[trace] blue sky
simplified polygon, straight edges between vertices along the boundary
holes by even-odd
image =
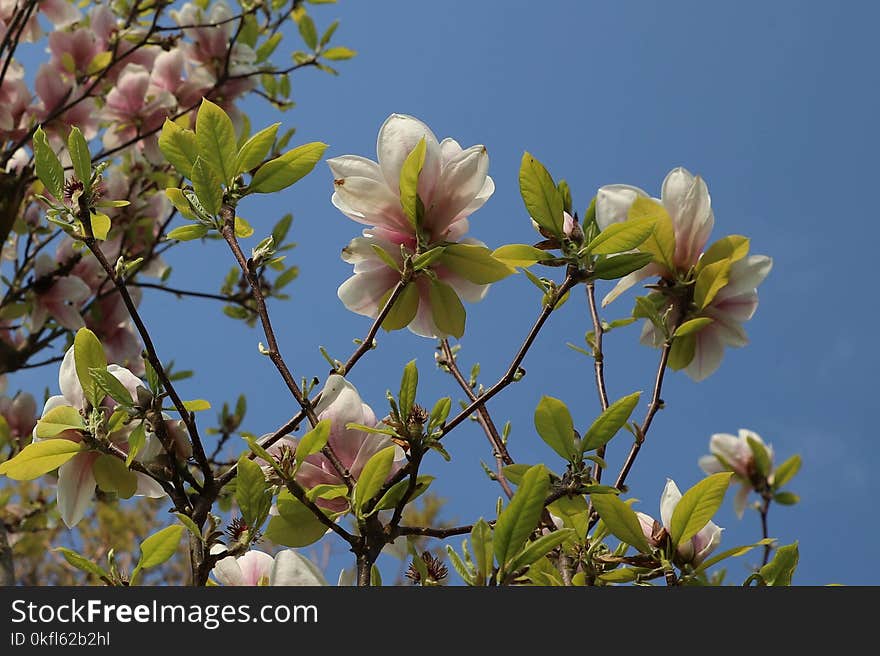
[[[760,290],[761,305],[747,328],[752,345],[727,352],[721,370],[700,384],[672,373],[663,394],[668,407],[659,414],[629,483],[641,510],[655,515],[666,476],[687,488],[702,477],[696,462],[712,433],[751,428],[772,444],[780,458],[802,453],[805,465],[791,487],[803,497],[800,506],[771,510],[771,534],[785,543],[801,540],[801,562],[796,584],[880,583],[866,563],[876,555],[872,479],[880,460],[873,438],[876,312],[867,284],[880,231],[864,205],[875,183],[879,98],[872,45],[880,11],[874,3],[737,2],[403,2],[361,3],[350,1],[313,10],[319,29],[338,17],[343,22],[334,40],[360,51],[355,61],[340,64],[339,79],[307,70],[292,81],[296,108],[279,119],[298,129],[296,141],[328,141],[328,156],[353,153],[374,157],[377,128],[391,112],[410,113],[427,122],[439,136],[487,146],[497,192],[471,220],[472,234],[492,246],[536,240],[518,193],[517,172],[522,151],[529,150],[572,186],[575,206],[581,213],[600,184],[631,183],[657,194],[666,171],[681,164],[709,183],[716,220],[714,237],[742,233],[752,238],[752,251],[774,257],[774,270]],[[327,367],[317,350],[319,344],[343,360],[370,322],[344,309],[334,291],[351,273],[338,252],[360,229],[331,206],[332,178],[324,165],[294,188],[260,203],[248,200],[239,210],[257,229],[256,240],[271,229],[271,219],[292,210],[300,278],[289,288],[294,299],[270,307],[284,353],[297,376],[325,375]],[[186,396],[209,398],[216,406],[243,391],[249,393],[248,431],[269,433],[296,410],[269,362],[256,353],[261,334],[226,318],[212,304],[147,293],[143,307],[162,356],[198,373],[182,386]],[[536,438],[531,415],[542,393],[567,402],[581,431],[598,413],[590,360],[566,348],[565,341],[582,344],[589,316],[580,292],[553,317],[524,364],[528,377],[489,405],[497,422],[514,425],[509,448],[517,461],[562,468],[557,457]],[[536,291],[522,275],[495,285],[484,302],[470,308],[461,354],[464,363],[480,362],[487,387],[502,373],[538,310]],[[452,464],[431,457],[427,468],[438,476],[436,490],[448,498],[447,517],[464,522],[492,513],[498,489],[482,472],[479,461],[492,458],[479,426],[470,423],[447,437]],[[396,389],[403,364],[416,357],[422,373],[421,402],[459,393],[452,379],[433,368],[432,341],[401,332],[380,336],[380,348],[359,365],[351,379],[381,416],[386,388]],[[650,388],[658,353],[638,344],[636,326],[612,333],[607,340],[608,385],[612,397]],[[212,292],[232,262],[222,248],[194,243],[176,249],[173,283]],[[736,520],[729,498],[718,517],[727,547],[752,541],[760,535],[757,513]],[[630,442],[621,434],[609,448],[609,465],[616,472]],[[19,378],[35,390],[56,385],[52,371]],[[730,581],[742,581],[755,557],[730,561]],[[629,314],[631,294],[606,310],[607,320]],[[254,126],[280,118],[255,103]]]

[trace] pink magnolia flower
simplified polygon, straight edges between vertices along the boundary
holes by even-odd
[[[36,424],[36,402],[32,394],[20,392],[13,398],[6,397],[0,398],[0,415],[5,419],[12,438],[21,444],[30,436]]]
[[[710,439],[710,454],[699,458],[699,465],[708,475],[732,470],[736,479],[741,485],[734,499],[734,506],[737,516],[741,518],[745,510],[749,493],[754,487],[752,481],[757,472],[753,453],[748,441],[749,437],[764,446],[772,462],[773,454],[772,446],[765,444],[759,434],[746,429],[740,429],[737,436],[726,434],[713,434]]]
[[[84,326],[84,321],[80,313],[80,308],[91,295],[91,290],[81,279],[74,275],[63,276],[58,278],[48,278],[56,269],[56,263],[50,255],[44,253],[37,258],[34,268],[35,277],[39,282],[35,287],[34,306],[29,319],[30,331],[37,331],[44,325],[48,317],[52,316],[60,325],[70,330],[75,330]]]
[[[95,56],[104,51],[104,44],[99,39],[97,34],[91,28],[82,28],[71,31],[54,31],[48,35],[48,44],[51,57],[50,63],[57,71],[76,76],[82,76],[86,74]]]
[[[336,180],[332,202],[346,216],[360,223],[373,226],[351,242],[343,251],[342,259],[354,265],[354,275],[339,287],[338,295],[348,309],[365,316],[376,317],[380,311],[379,302],[401,277],[375,251],[373,246],[380,247],[401,265],[405,255],[414,254],[420,246],[423,251],[443,243],[454,242],[484,246],[480,241],[462,238],[469,228],[468,216],[481,207],[494,191],[494,183],[488,175],[488,156],[484,146],[479,145],[464,149],[453,139],[447,138],[440,142],[425,124],[410,116],[393,114],[382,124],[377,141],[377,162],[356,155],[347,155],[327,160]],[[425,208],[419,235],[400,205],[399,177],[405,159],[422,139],[426,143],[425,160],[419,177],[418,194]],[[421,275],[414,280],[419,292],[419,304],[415,319],[409,326],[411,331],[422,336],[435,337],[444,335],[433,322],[429,294],[430,282]],[[470,302],[480,301],[488,291],[488,285],[475,284],[452,272],[438,262],[430,267],[439,280],[450,285],[460,297]]]
[[[700,316],[711,318],[712,322],[700,329],[695,335],[694,357],[684,370],[695,381],[703,380],[716,371],[721,364],[725,347],[738,348],[747,345],[748,339],[742,324],[752,318],[758,306],[757,288],[772,269],[772,258],[761,255],[752,255],[736,261],[731,266],[727,283],[701,312]],[[646,321],[641,338],[642,344],[659,346],[662,340],[651,323]]]
[[[259,550],[251,550],[238,557],[228,556],[219,560],[211,572],[218,582],[225,586],[327,586],[327,581],[315,564],[292,549],[285,549],[273,557]]]
[[[80,13],[73,2],[69,0],[40,0],[38,7],[39,12],[44,16],[58,29],[62,29],[79,19]],[[0,40],[4,37],[16,12],[22,9],[24,4],[19,0],[0,0]],[[32,42],[38,40],[43,33],[39,23],[39,14],[33,11],[22,29],[19,39],[22,42]]]
[[[61,76],[51,64],[45,63],[39,68],[33,86],[40,101],[29,108],[29,112],[38,123],[60,143],[66,139],[71,127],[78,126],[87,140],[94,138],[97,133],[98,122],[94,98],[89,97],[82,99],[85,89],[78,87],[75,81],[66,76]],[[56,117],[56,112],[74,102],[79,101]]]
[[[707,186],[700,176],[694,176],[684,168],[680,167],[669,172],[662,185],[660,202],[668,212],[673,224],[675,237],[674,265],[678,271],[686,271],[697,262],[707,242],[714,223],[714,216]],[[628,217],[628,211],[637,197],[651,197],[639,187],[621,184],[605,185],[598,190],[596,202],[596,222],[601,231],[613,223],[625,221]],[[607,305],[625,291],[644,279],[654,275],[673,277],[674,272],[667,271],[658,264],[653,263],[622,278],[615,287],[603,300],[603,305]]]
[[[142,375],[144,371],[143,360],[141,356],[142,346],[121,296],[117,293],[111,293],[95,302],[85,318],[86,326],[98,335],[104,348],[108,360],[119,363],[138,375]],[[140,289],[134,288],[129,292],[137,304],[140,299]]]
[[[216,81],[226,64],[227,52],[230,39],[236,27],[236,21],[229,20],[234,16],[226,3],[221,0],[212,4],[207,12],[188,2],[178,11],[172,11],[171,15],[178,25],[184,27],[183,32],[189,41],[182,45],[188,60],[211,73]],[[229,55],[230,74],[237,75],[253,71],[256,57],[252,48],[237,41]]]
[[[329,419],[331,423],[328,445],[356,480],[367,461],[376,453],[394,444],[388,436],[369,433],[361,430],[345,428],[350,422],[372,427],[378,423],[372,408],[363,402],[355,387],[341,376],[335,374],[328,377],[315,410],[319,420]],[[296,475],[296,480],[308,489],[320,484],[344,484],[328,459],[320,452],[306,458]],[[298,439],[287,436],[268,449],[272,455],[277,457],[285,447],[295,452]],[[343,512],[349,506],[344,498],[330,500],[320,499],[315,503],[334,512]],[[401,448],[391,474],[395,472],[406,462]]]
[[[681,562],[697,566],[720,545],[722,529],[709,520],[706,525],[688,541],[678,546],[677,555]],[[674,511],[682,496],[681,492],[673,480],[668,479],[661,496],[660,507],[662,526],[668,528]],[[636,512],[645,537],[655,546],[661,546],[653,540],[661,525],[654,518],[644,513]]]
[[[31,94],[24,80],[24,68],[16,62],[12,62],[9,67],[4,78],[0,84],[0,133],[6,140],[15,140],[21,138],[26,133],[28,126],[26,111],[31,102]],[[19,161],[14,164],[11,160],[7,165],[7,172],[21,166],[21,156],[17,156]],[[25,165],[29,158],[24,160]]]
[[[93,500],[96,483],[92,468],[100,453],[93,451],[82,451],[58,468],[57,506],[62,519],[67,526],[72,528],[82,519]],[[52,396],[45,403],[42,415],[57,407],[70,406],[81,412],[86,404],[84,393],[76,373],[73,346],[65,354],[59,373],[59,384],[61,395]],[[106,370],[120,381],[129,392],[134,401],[137,397],[137,388],[143,385],[142,381],[126,369],[112,363]],[[135,495],[154,498],[163,497],[165,493],[155,480],[139,472],[134,472],[138,483]],[[144,462],[154,458],[161,448],[156,437],[148,434],[147,445],[136,455],[136,460]],[[109,439],[123,450],[127,451],[128,428],[109,435]],[[69,429],[50,439],[66,439],[76,442],[82,441],[83,437],[79,431]],[[102,404],[111,409],[116,403],[107,397]]]

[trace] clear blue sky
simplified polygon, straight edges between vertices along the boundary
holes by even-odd
[[[679,373],[668,377],[665,402],[630,481],[641,510],[655,514],[666,476],[685,488],[702,477],[696,462],[712,433],[753,428],[784,458],[800,452],[806,464],[791,488],[802,496],[801,506],[771,510],[771,533],[783,542],[802,541],[797,584],[880,583],[865,563],[876,557],[873,472],[880,464],[872,421],[878,360],[875,343],[877,313],[867,284],[880,231],[869,207],[876,176],[880,95],[876,87],[874,32],[880,13],[875,3],[737,2],[518,2],[348,2],[313,10],[320,29],[336,16],[343,21],[335,40],[360,51],[336,79],[310,70],[292,80],[297,107],[280,119],[298,128],[297,140],[330,142],[329,156],[352,153],[373,157],[377,129],[390,112],[410,113],[426,121],[438,135],[487,146],[497,193],[472,219],[472,234],[493,246],[535,240],[516,187],[521,151],[531,150],[555,175],[569,180],[580,213],[601,184],[626,181],[656,193],[667,170],[680,165],[706,177],[712,195],[717,237],[735,233],[751,236],[753,252],[772,255],[776,267],[760,290],[760,307],[747,329],[753,344],[727,353],[721,370],[699,385]],[[286,210],[295,213],[293,259],[303,270],[289,301],[271,307],[285,355],[297,375],[325,375],[317,344],[343,360],[370,322],[345,310],[334,292],[351,270],[337,255],[360,228],[330,206],[331,175],[323,164],[309,178],[263,205],[249,200],[240,210],[262,236]],[[249,391],[248,430],[267,433],[294,413],[294,405],[257,345],[262,335],[226,318],[208,302],[183,302],[148,292],[144,307],[162,356],[198,373],[183,385],[187,395],[219,403]],[[554,316],[525,363],[528,377],[489,405],[498,424],[512,420],[511,453],[520,462],[562,465],[534,434],[531,415],[542,392],[567,401],[582,431],[598,412],[590,360],[566,348],[565,341],[581,344],[588,324],[585,304],[580,293]],[[496,285],[482,304],[470,307],[461,356],[465,364],[479,359],[487,386],[500,375],[539,309],[535,290],[522,275]],[[450,434],[451,465],[431,457],[427,467],[439,476],[435,489],[449,498],[447,516],[465,522],[492,513],[499,488],[485,478],[478,461],[492,456],[476,423]],[[422,373],[421,402],[459,393],[451,378],[433,369],[432,341],[403,332],[380,337],[380,348],[359,365],[351,379],[380,416],[385,411],[384,389],[397,387],[402,364],[416,357]],[[638,328],[630,326],[607,338],[608,381],[612,397],[650,388],[657,352],[637,345]],[[173,283],[213,292],[232,261],[219,245],[188,244],[176,250]],[[728,499],[718,518],[727,546],[751,542],[760,534],[756,512],[737,522]],[[630,442],[621,434],[608,452],[615,472]],[[743,581],[753,557],[730,561],[730,580]],[[628,315],[630,295],[609,308],[608,319]],[[254,125],[280,120],[260,105]],[[55,385],[46,371],[39,383]]]

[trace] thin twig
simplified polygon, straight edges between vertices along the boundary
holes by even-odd
[[[595,296],[595,283],[591,280],[586,283],[586,291],[593,327],[594,338],[593,351],[595,380],[600,403],[603,412],[609,407],[609,403],[604,375],[604,364],[603,341],[604,330],[598,312]],[[594,463],[592,477],[600,483],[603,470],[598,463]],[[606,446],[602,445],[597,450],[597,455],[601,458],[605,457]]]
[[[440,539],[468,534],[472,531],[473,525],[466,525],[447,528],[420,527],[408,526],[399,526],[396,530],[396,534],[405,536],[409,535],[416,536],[432,537]]]
[[[373,343],[376,335],[382,324],[389,313],[394,303],[401,294],[407,283],[402,279],[394,287],[388,299],[374,321],[365,337],[343,366],[342,368],[341,375],[347,375],[360,359],[365,354],[374,347]]]
[[[762,530],[762,536],[766,541],[769,537],[768,515],[772,497],[768,494],[763,494],[763,502],[760,511]],[[764,547],[762,566],[766,565],[769,561],[772,548],[772,544],[767,542]]]
[[[179,297],[190,297],[221,301],[240,305],[247,308],[246,302],[240,298],[233,296],[186,290],[179,289],[156,283],[134,281],[130,281],[126,284],[130,287],[146,288],[158,290],[173,294]]]

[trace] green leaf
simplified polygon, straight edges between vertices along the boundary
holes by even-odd
[[[416,284],[411,282],[406,285],[395,301],[382,324],[382,328],[387,331],[391,331],[401,329],[409,325],[416,315],[420,300],[419,292]],[[389,290],[380,301],[379,306],[380,311],[384,307],[390,298],[393,290]]]
[[[473,526],[470,534],[477,574],[477,585],[484,585],[491,574],[493,567],[494,550],[493,545],[493,535],[492,530],[487,522],[481,517]]]
[[[236,477],[235,498],[244,520],[250,528],[259,528],[268,515],[271,504],[271,497],[267,490],[265,475],[261,466],[243,454],[238,460]]]
[[[402,420],[406,421],[414,405],[416,398],[419,375],[415,360],[412,360],[405,366],[401,381],[398,399],[399,415]]]
[[[749,239],[740,235],[731,235],[718,240],[707,249],[700,258],[696,268],[698,274],[708,265],[724,260],[728,260],[732,263],[744,258],[748,254],[750,243]]]
[[[308,174],[322,157],[328,145],[318,142],[313,142],[294,148],[283,155],[264,164],[257,170],[248,188],[248,193],[270,193],[279,191],[293,184]]]
[[[437,401],[431,411],[429,419],[429,427],[432,429],[441,425],[447,418],[451,409],[451,397],[444,397]]]
[[[157,532],[144,540],[140,546],[141,555],[131,577],[131,582],[134,583],[137,575],[141,570],[155,567],[165,562],[173,556],[177,549],[185,526],[177,525],[172,525]]]
[[[402,500],[409,486],[409,480],[405,479],[398,482],[387,491],[376,505],[371,514],[383,510],[395,508]],[[428,488],[435,478],[435,476],[423,475],[417,477],[416,485],[414,490],[407,503],[411,502],[426,492]]]
[[[595,265],[593,269],[593,277],[605,280],[616,280],[642,268],[651,262],[654,257],[649,253],[624,253],[613,257],[609,257],[599,260]]]
[[[229,185],[236,173],[234,169],[237,153],[237,143],[234,126],[230,118],[222,108],[207,99],[203,99],[198,111],[196,119],[195,131],[199,158],[213,170],[219,178],[222,184]]]
[[[216,216],[220,211],[223,200],[223,191],[221,185],[221,179],[214,169],[200,158],[202,156],[197,156],[192,168],[191,174],[193,187],[196,196],[206,212],[211,216]]]
[[[254,234],[254,229],[247,220],[239,216],[234,216],[234,230],[236,237],[242,239],[250,237]]]
[[[506,571],[506,566],[522,548],[528,538],[538,525],[543,509],[544,501],[550,486],[549,471],[542,465],[535,465],[526,472],[516,492],[504,510],[499,514],[494,531],[493,546],[496,559],[502,572]]]
[[[299,441],[295,453],[295,460],[297,465],[301,464],[308,456],[321,451],[327,443],[331,429],[331,421],[328,419],[323,419],[316,424],[315,427],[305,434]]]
[[[612,224],[607,227],[588,244],[587,249],[590,253],[608,255],[627,252],[638,247],[653,233],[656,220],[654,216],[644,216]]]
[[[786,491],[780,492],[773,495],[773,499],[775,502],[786,506],[795,505],[800,502],[800,496],[794,493]]]
[[[692,361],[695,355],[696,347],[696,336],[693,332],[680,337],[676,337],[672,344],[668,361],[668,365],[670,369],[678,371],[688,366]]]
[[[204,539],[198,527],[192,519],[184,514],[176,511],[174,514],[189,531],[196,538],[203,542]]]
[[[328,531],[327,526],[316,517],[311,510],[286,490],[283,490],[279,495],[277,501],[278,515],[271,518],[264,536],[271,541],[284,546],[298,548],[308,546],[319,540]]]
[[[275,123],[257,133],[248,139],[241,147],[236,157],[234,168],[235,175],[250,171],[262,163],[270,151],[275,141],[278,128],[281,123]]]
[[[185,409],[191,412],[195,412],[207,410],[211,408],[211,404],[207,400],[201,399],[196,399],[194,400],[184,401],[183,405]]]
[[[177,211],[187,220],[195,220],[198,218],[189,201],[184,193],[181,189],[174,187],[170,187],[165,190],[166,195],[172,203]]]
[[[91,374],[91,368],[106,369],[107,365],[106,357],[102,346],[95,334],[86,328],[81,328],[77,332],[74,339],[74,357],[76,373],[83,390],[85,398],[90,402],[92,406],[98,407],[105,396]]]
[[[158,143],[160,149],[163,154],[181,176],[190,179],[192,174],[192,169],[199,152],[196,135],[192,130],[186,129],[166,118],[159,136]]]
[[[399,179],[400,201],[402,207],[412,226],[417,226],[420,217],[418,191],[419,176],[425,161],[426,147],[424,136],[407,156],[401,168]]]
[[[592,494],[591,499],[593,506],[605,524],[608,530],[623,542],[634,547],[643,553],[651,553],[651,548],[646,537],[643,532],[637,515],[628,505],[613,494]]]
[[[535,222],[551,234],[562,238],[563,219],[562,214],[564,209],[562,195],[544,165],[527,152],[523,154],[519,172],[519,190],[529,214]]]
[[[619,399],[611,404],[593,423],[582,440],[581,453],[596,449],[610,441],[627,422],[640,399],[640,391]]]
[[[250,449],[255,455],[263,460],[268,464],[272,466],[275,471],[282,477],[286,476],[285,472],[282,471],[274,457],[270,454],[254,439],[247,436],[246,441]]]
[[[67,429],[82,430],[85,428],[80,412],[71,406],[58,406],[48,411],[38,420],[36,428],[36,437],[42,439],[54,438]]]
[[[574,427],[572,417],[565,403],[553,397],[543,396],[535,410],[534,417],[534,424],[542,440],[564,459],[568,461],[573,461],[578,453],[575,446]]]
[[[548,506],[548,510],[554,515],[562,519],[566,527],[574,529],[578,537],[582,540],[586,537],[589,525],[588,505],[584,497],[580,495],[570,497],[565,495]]]
[[[370,244],[371,248],[387,266],[395,271],[400,272],[400,267],[395,259],[383,248],[377,244]],[[390,289],[389,294],[390,296]]]
[[[564,206],[562,196],[548,171],[542,164],[529,153],[525,152],[522,158],[519,176],[520,189],[523,200],[530,217],[540,226],[553,235],[563,237],[563,216]]]
[[[562,528],[542,536],[527,545],[510,563],[508,567],[509,571],[514,572],[519,570],[535,562],[566,541],[574,537],[575,531],[567,528]]]
[[[478,284],[489,284],[499,281],[516,272],[512,267],[494,258],[488,248],[476,245],[460,244],[452,244],[447,246],[439,259],[440,264],[469,281]]]
[[[103,396],[108,396],[121,405],[127,407],[131,407],[133,403],[131,392],[112,374],[108,371],[106,367],[94,368],[89,372],[93,380],[101,391]]]
[[[75,174],[78,180],[83,183],[85,191],[88,192],[91,185],[91,158],[88,145],[82,133],[78,127],[74,126],[71,130],[68,136],[68,149]]]
[[[303,13],[296,19],[297,21],[299,32],[307,46],[314,51],[317,48],[318,42],[318,35],[313,20],[307,14]]]
[[[741,556],[751,551],[752,549],[774,543],[773,538],[766,538],[754,544],[735,547],[718,554],[709,559],[704,561],[695,569],[695,573],[699,573],[707,570],[716,564],[728,558]]]
[[[674,331],[674,337],[678,338],[697,333],[704,328],[713,322],[713,319],[708,317],[700,317],[686,321]]]
[[[115,492],[120,498],[125,499],[131,498],[137,490],[138,480],[134,472],[130,471],[122,460],[107,454],[102,454],[94,462],[92,471],[98,486],[103,492]]]
[[[84,450],[84,444],[60,438],[45,440],[33,443],[27,446],[13,458],[0,464],[0,475],[5,475],[12,479],[21,481],[32,480],[56,469]]]
[[[438,280],[431,280],[429,292],[429,299],[431,306],[432,318],[439,331],[443,334],[453,336],[460,339],[464,335],[466,319],[466,312],[455,290],[449,285]]]
[[[359,514],[364,510],[364,506],[378,493],[388,478],[393,465],[396,446],[389,446],[374,454],[366,463],[357,481],[354,492],[354,507]]]
[[[499,247],[490,253],[494,259],[512,267],[527,267],[537,262],[546,260],[553,259],[552,255],[542,250],[529,245],[521,244],[510,244]]]
[[[601,574],[598,578],[604,582],[611,583],[626,583],[634,581],[638,578],[639,574],[645,570],[635,569],[637,568],[619,568]]]
[[[791,584],[793,575],[797,567],[799,559],[798,542],[788,545],[779,547],[772,561],[762,567],[758,572],[768,586],[790,586]]]
[[[419,271],[429,267],[441,257],[445,251],[446,247],[444,246],[439,246],[431,249],[416,256],[412,261],[413,271]],[[397,268],[394,262],[394,268]]]
[[[171,240],[188,241],[203,238],[209,231],[209,227],[203,224],[191,224],[178,227],[172,230],[167,234],[166,239]]]
[[[274,52],[281,40],[283,35],[279,32],[276,32],[264,41],[256,50],[256,63],[260,63],[266,60]]]
[[[99,578],[107,578],[109,575],[105,570],[95,563],[73,550],[63,547],[56,547],[52,551],[60,552],[67,562],[74,567],[80,570],[94,575]]]
[[[325,499],[329,500],[348,496],[348,490],[345,484],[318,484],[308,490],[306,497],[313,502],[319,499]]]
[[[639,246],[642,252],[651,253],[654,257],[654,261],[671,271],[674,271],[675,236],[673,223],[666,209],[660,204],[652,199],[639,196],[633,203],[628,212],[628,220],[652,218],[655,222],[653,233]]]
[[[63,199],[64,173],[63,168],[56,154],[49,144],[45,133],[40,126],[34,133],[33,142],[35,169],[37,176],[48,191],[59,201]]]
[[[349,48],[342,46],[336,46],[323,51],[321,56],[324,58],[333,61],[337,61],[348,60],[356,56],[357,52]]]
[[[472,586],[481,585],[470,567],[464,562],[451,545],[446,545],[446,549],[450,562],[455,570],[468,586]],[[419,580],[425,580],[428,576],[426,565],[422,559],[411,546],[412,564],[416,569],[420,576]]]
[[[521,484],[522,479],[527,471],[530,469],[531,465],[520,463],[515,463],[517,464],[508,465],[503,468],[504,474],[508,481],[517,486]]]
[[[146,436],[144,423],[142,421],[133,429],[128,438],[129,451],[126,458],[125,465],[129,468],[137,455],[146,443]]]
[[[697,277],[694,292],[694,302],[699,309],[703,309],[710,304],[720,290],[728,283],[731,264],[731,260],[721,260],[703,268]]]
[[[722,504],[732,473],[728,472],[722,472],[707,477],[685,492],[676,506],[671,517],[669,529],[670,536],[675,547],[689,540],[709,522]]]
[[[759,440],[747,435],[747,443],[753,455],[754,462],[758,472],[761,476],[766,477],[770,474],[772,467],[772,459],[766,447]]]
[[[775,469],[773,476],[773,488],[776,489],[780,488],[790,481],[799,471],[803,462],[799,455],[793,455]]]
[[[90,212],[90,223],[93,236],[99,240],[106,240],[111,226],[111,220],[109,216],[103,213],[97,212]]]

